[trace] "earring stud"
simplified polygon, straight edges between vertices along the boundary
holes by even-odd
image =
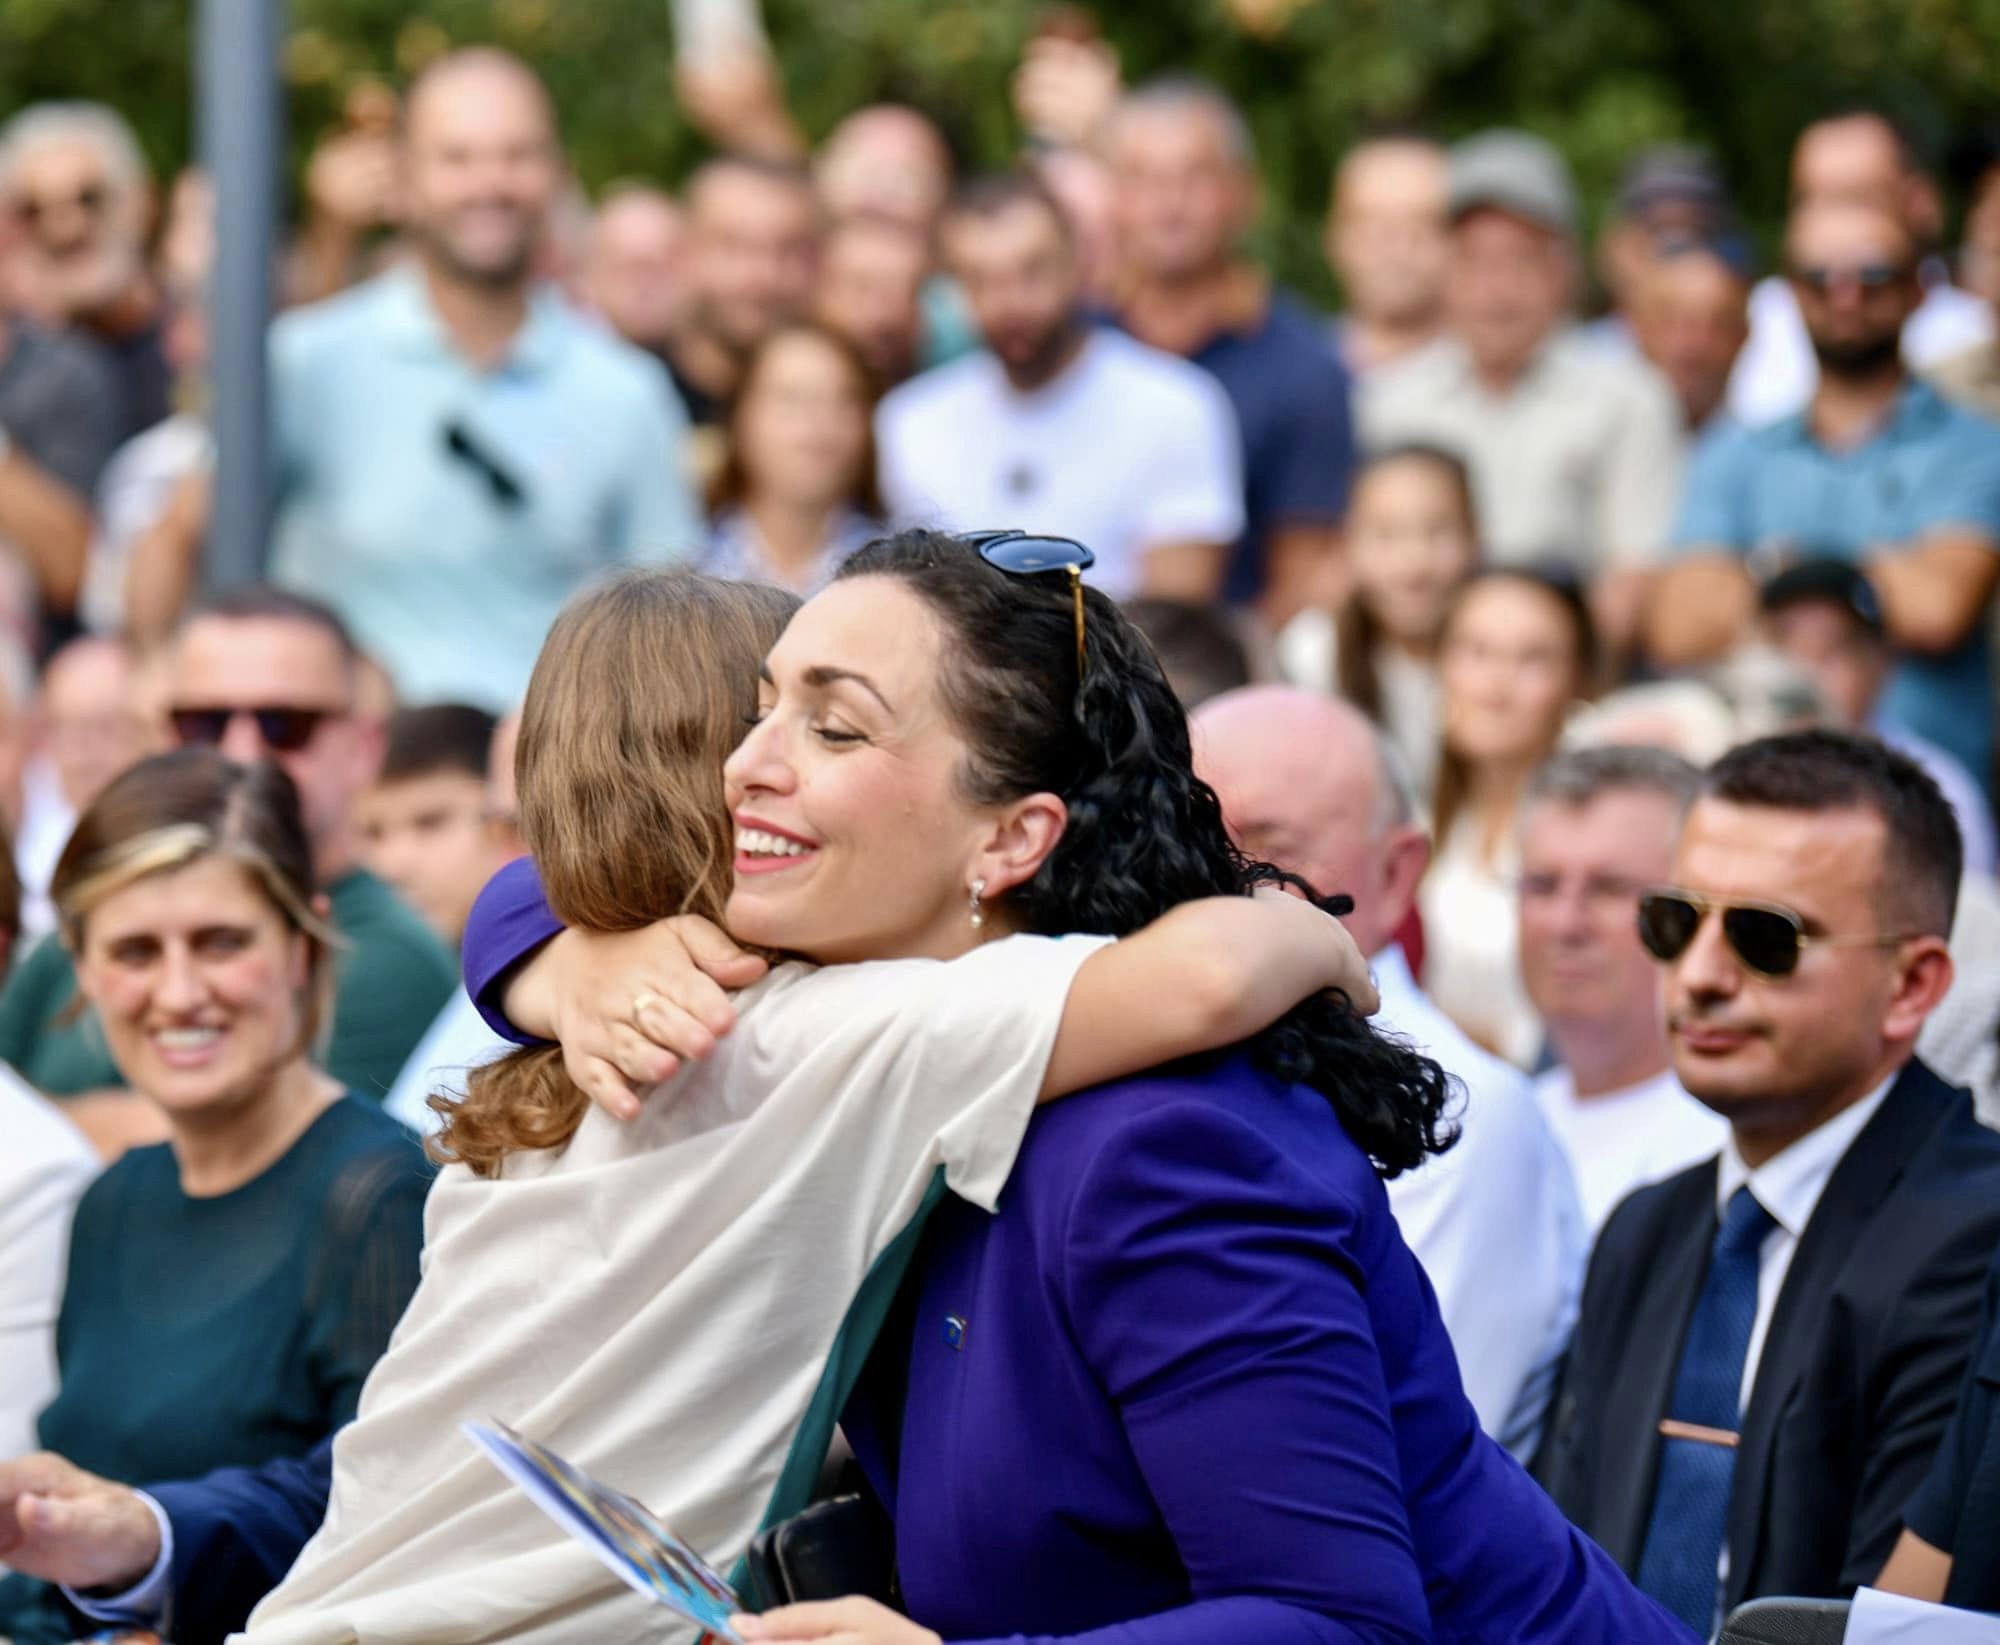
[[[983,879],[976,879],[971,885],[969,913],[970,923],[976,930],[983,926],[984,920],[982,901],[987,882]]]

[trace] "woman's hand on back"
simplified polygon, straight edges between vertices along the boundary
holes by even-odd
[[[759,1642],[817,1641],[825,1645],[942,1645],[940,1636],[869,1598],[850,1597],[839,1600],[791,1605],[758,1615],[732,1617],[732,1626],[744,1640]]]
[[[506,1003],[511,1020],[559,1041],[569,1077],[603,1109],[624,1121],[638,1114],[642,1092],[675,1074],[686,1063],[705,1059],[736,1022],[728,991],[744,987],[764,976],[766,961],[741,949],[713,923],[693,915],[668,918],[629,932],[563,931],[535,956],[509,987]]]

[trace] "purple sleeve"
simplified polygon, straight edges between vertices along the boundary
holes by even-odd
[[[565,928],[549,908],[533,860],[525,856],[501,868],[481,891],[470,914],[463,941],[462,964],[465,988],[481,1017],[498,1036],[518,1045],[540,1045],[548,1042],[521,1032],[503,1015],[502,986],[512,969]]]

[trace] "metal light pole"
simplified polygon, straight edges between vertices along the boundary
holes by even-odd
[[[280,49],[284,0],[199,0],[197,57],[198,133],[202,163],[214,185],[217,207],[215,262],[209,295],[212,424],[217,456],[203,583],[211,589],[260,578],[264,572],[273,496],[266,333],[274,306],[279,182],[284,136]]]

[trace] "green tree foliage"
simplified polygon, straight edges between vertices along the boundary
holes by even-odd
[[[1865,98],[1896,110],[1934,153],[2000,99],[2000,0],[1143,0],[1103,0],[1097,9],[1133,77],[1174,69],[1206,74],[1244,102],[1259,142],[1268,188],[1263,247],[1289,278],[1325,296],[1317,233],[1333,159],[1355,136],[1382,124],[1417,123],[1451,137],[1499,121],[1548,135],[1573,159],[1588,202],[1602,205],[1624,155],[1643,143],[1672,139],[1703,143],[1719,154],[1767,241],[1782,201],[1786,147],[1801,122],[1831,104]],[[554,87],[579,175],[592,187],[623,175],[675,180],[702,151],[674,105],[668,0],[291,0],[286,60],[294,167],[358,80],[402,78],[447,45],[484,39],[513,48],[540,66]],[[909,99],[937,113],[970,163],[1000,163],[1015,143],[1007,79],[1044,0],[765,0],[790,95],[806,128],[817,136],[850,108],[879,96]],[[105,99],[126,110],[161,167],[180,165],[191,151],[191,0],[0,0],[0,111],[57,94]]]

